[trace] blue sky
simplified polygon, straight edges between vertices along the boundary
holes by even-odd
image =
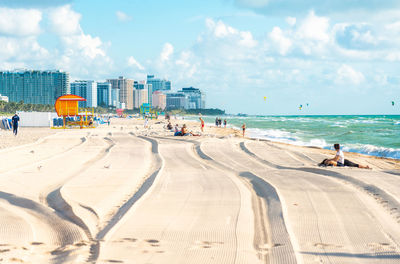
[[[400,114],[400,1],[356,0],[339,1],[299,0],[206,0],[202,1],[120,0],[106,1],[96,0],[0,0],[0,69],[30,68],[37,69],[62,69],[71,73],[71,79],[87,79],[102,80],[122,75],[137,80],[144,80],[147,73],[171,79],[174,90],[189,86],[198,87],[206,92],[207,106],[225,109],[228,113],[273,114]],[[297,106],[309,103],[309,107],[305,107],[300,111]],[[391,106],[391,100],[396,102],[395,107]]]

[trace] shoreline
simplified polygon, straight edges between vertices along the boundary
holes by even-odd
[[[20,127],[18,136],[16,138],[11,131],[0,130],[0,151],[10,147],[11,147],[34,143],[43,137],[65,132],[68,131],[79,131],[79,129],[65,130],[56,130],[45,127]],[[245,139],[249,140],[265,142],[278,146],[293,148],[299,150],[315,150],[320,153],[327,155],[327,159],[333,156],[337,153],[333,150],[323,148],[316,146],[304,146],[254,137],[245,136]],[[242,138],[242,134],[241,130],[233,127],[216,127],[206,123],[205,131],[201,137],[233,137]],[[369,160],[384,161],[393,164],[393,169],[400,169],[400,159],[389,158],[371,155],[355,152],[351,152],[343,151],[348,158],[353,158],[359,160]],[[170,119],[171,123],[174,127],[176,123],[180,126],[186,124],[190,130],[201,135],[200,126],[200,122],[192,120],[180,119]],[[130,124],[132,127],[127,126],[128,129],[135,127],[135,129],[144,123],[144,120],[140,119],[128,119],[112,118],[112,126],[125,125]],[[168,124],[162,117],[157,120],[149,120],[149,125],[152,126],[157,123]],[[85,131],[97,131],[92,129],[81,129]],[[105,126],[103,124],[100,128]]]

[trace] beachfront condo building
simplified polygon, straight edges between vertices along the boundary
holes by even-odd
[[[139,107],[143,104],[147,104],[148,102],[148,90],[146,89],[134,89],[134,108],[141,108]]]
[[[97,82],[95,82],[91,80],[77,80],[79,81],[72,82],[71,85],[71,94],[77,95],[82,97],[86,99],[86,101],[80,102],[79,101],[79,106],[82,107],[97,107]]]
[[[118,108],[121,108],[121,104],[119,100],[119,94],[120,90],[118,89],[113,89],[112,87],[111,92],[111,106]]]
[[[178,92],[176,93],[167,93],[166,96],[166,108],[169,109],[184,109],[186,105],[187,97],[184,93]]]
[[[150,85],[151,83],[152,87],[152,92],[160,90],[163,91],[170,91],[171,89],[171,81],[163,79],[155,78],[154,75],[147,75],[147,79],[146,83]],[[150,94],[152,94],[151,92]]]
[[[141,90],[147,90],[147,92],[148,98],[146,103],[148,103],[151,107],[152,105],[152,92],[153,94],[152,84],[147,84],[146,81],[136,82],[135,80],[134,85],[134,89]],[[136,106],[135,107],[136,109]]]
[[[112,89],[116,89],[119,90],[119,102],[121,103],[121,107],[125,105],[126,109],[131,110],[133,109],[133,90],[134,80],[130,79],[127,79],[122,76],[121,76],[117,79],[108,79],[107,82],[111,83],[112,87]]]
[[[24,101],[24,103],[37,104],[54,104],[56,99],[60,96],[71,93],[70,92],[69,73],[57,70],[51,71],[23,70],[18,70],[14,71],[0,71],[0,94],[8,97],[10,102],[15,102]]]
[[[111,97],[112,88],[111,83],[105,82],[98,82],[97,85],[97,105],[103,107],[113,106],[112,105],[112,95]]]
[[[182,90],[178,92],[180,92],[186,95],[187,97],[186,106],[185,104],[185,109],[204,109],[205,107],[205,96],[204,94],[200,89],[192,87],[187,87],[189,88],[182,88]]]
[[[166,94],[165,94],[161,91],[154,91],[152,95],[152,107],[154,108],[158,108],[162,110],[164,110],[166,107]]]

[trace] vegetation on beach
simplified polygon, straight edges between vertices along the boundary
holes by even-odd
[[[10,102],[0,101],[0,113],[4,115],[9,115],[13,114],[18,111],[24,111],[51,112],[55,112],[54,105],[32,104],[27,104],[23,101],[17,102]],[[206,115],[224,115],[226,111],[219,109],[215,109],[211,108],[209,109],[173,109],[165,111],[173,115],[195,115],[199,114]],[[83,107],[79,108],[83,111],[87,110],[91,112],[94,108],[94,112],[100,114],[115,113],[115,108],[99,107],[101,106],[93,108],[89,107],[85,108]],[[131,110],[124,110],[124,114],[136,114],[140,112],[139,109],[135,109]],[[159,112],[162,112],[162,109],[158,109]]]

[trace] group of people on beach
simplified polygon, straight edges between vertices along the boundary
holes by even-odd
[[[218,117],[216,117],[215,123],[216,127],[222,127],[222,119]],[[224,118],[223,124],[226,129],[227,122],[226,118],[225,120]]]
[[[174,136],[201,136],[198,134],[196,134],[190,131],[188,131],[186,124],[183,124],[183,125],[180,129],[178,124],[176,124],[174,128],[169,120],[168,123],[166,127],[169,130],[174,132]]]

